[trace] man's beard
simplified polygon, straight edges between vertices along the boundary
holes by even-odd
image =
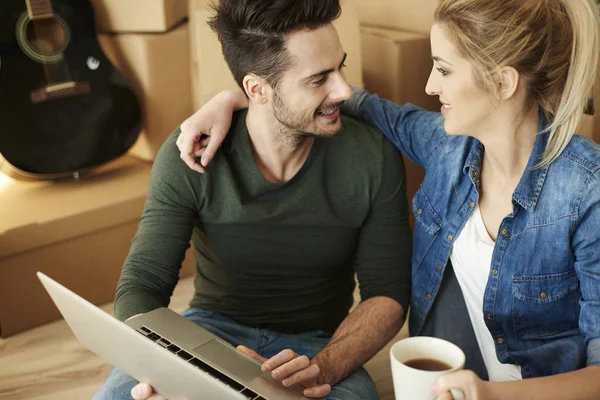
[[[315,123],[314,113],[311,119],[304,118],[302,114],[291,109],[276,89],[273,98],[273,114],[275,119],[281,124],[282,130],[280,131],[282,140],[291,145],[297,145],[312,136],[332,138],[332,133],[324,133],[316,131],[308,131],[311,127],[319,129]],[[343,102],[321,105],[320,109],[340,108]]]

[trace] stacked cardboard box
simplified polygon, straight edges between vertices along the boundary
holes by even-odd
[[[403,0],[372,0],[368,1],[356,0],[346,0],[353,3],[357,8],[361,25],[366,26],[414,32],[428,35],[433,21],[433,16],[438,0],[421,0],[417,1]]]
[[[184,21],[188,14],[188,0],[94,0],[97,24],[101,32],[106,32],[99,35],[100,43],[109,58],[131,84],[141,103],[143,114],[143,125],[141,135],[130,153],[135,156],[152,162],[166,137],[192,112],[191,101],[189,66],[190,62],[188,24]]]
[[[432,67],[431,53],[428,35],[377,28],[363,27],[361,38],[363,57],[363,69],[365,85],[367,90],[389,100],[402,104],[409,102],[429,110],[440,111],[440,103],[437,96],[430,96],[426,94],[425,89]]]
[[[192,113],[191,94],[189,40],[188,23],[182,23],[166,33],[139,33],[99,34],[100,43],[109,58],[131,84],[141,103],[143,112],[143,124],[140,136],[130,152],[134,156],[150,161],[154,159],[161,146],[171,132],[178,127],[180,123]]]
[[[145,200],[151,165],[131,157],[124,157],[88,175],[76,180],[33,182],[17,181],[0,174],[0,336],[5,337],[23,330],[58,318],[59,314],[35,275],[35,271],[41,271],[62,283],[95,304],[113,301],[117,282],[132,239],[136,231]],[[194,256],[189,251],[181,275],[186,276],[192,274]]]

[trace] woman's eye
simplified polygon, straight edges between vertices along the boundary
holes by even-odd
[[[448,71],[447,71],[442,68],[437,68],[438,72],[439,71],[442,76],[446,76],[448,73]]]

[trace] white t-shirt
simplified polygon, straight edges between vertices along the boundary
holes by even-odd
[[[490,381],[506,381],[522,379],[521,368],[512,364],[503,364],[499,362],[496,354],[494,341],[485,323],[483,313],[483,299],[490,272],[491,262],[495,244],[487,232],[478,206],[477,205],[466,223],[464,228],[456,239],[450,257],[454,271],[461,288],[478,343],[487,369]]]

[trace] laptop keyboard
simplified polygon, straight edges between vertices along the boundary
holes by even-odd
[[[143,325],[142,327],[136,331],[160,345],[209,375],[230,387],[239,392],[247,398],[251,400],[267,400],[250,389],[224,374],[172,343],[168,340],[162,337]]]

